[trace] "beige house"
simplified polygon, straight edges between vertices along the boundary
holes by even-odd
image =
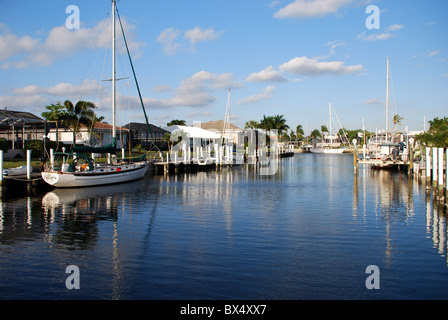
[[[227,138],[232,142],[237,143],[238,141],[239,135],[244,132],[244,130],[240,128],[222,120],[217,120],[219,121],[211,121],[204,123],[202,123],[198,122],[193,124],[193,126],[197,127],[217,133],[222,134],[220,135],[226,138]]]

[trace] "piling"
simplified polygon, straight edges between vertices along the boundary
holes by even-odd
[[[51,168],[54,168],[54,150],[52,149],[50,149],[50,162]]]
[[[442,148],[438,148],[438,169],[439,167],[438,176],[438,190],[441,197],[443,194],[443,185],[444,171],[443,173],[444,165],[443,166],[444,149]]]
[[[3,182],[3,150],[0,150],[0,186]]]
[[[448,147],[446,150],[446,154],[445,159],[446,157],[445,170],[445,206],[448,206]]]
[[[434,188],[437,184],[437,173],[438,175],[437,166],[437,149],[438,148],[434,147],[432,149],[433,168],[433,176],[432,178]]]
[[[354,159],[353,157],[354,163],[354,173],[357,174],[358,172],[358,153],[357,140],[355,139],[352,141],[354,145]]]
[[[413,151],[413,147],[411,144],[409,152],[409,174],[413,174],[414,170],[413,159],[414,158]]]
[[[430,184],[431,172],[431,154],[430,156],[431,149],[428,147],[425,148],[426,152],[426,181],[428,186]]]
[[[31,154],[32,150],[27,150],[27,155],[26,153],[27,159],[27,179],[30,180],[31,178],[32,167],[31,166]]]

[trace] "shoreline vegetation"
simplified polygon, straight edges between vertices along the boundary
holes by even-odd
[[[43,168],[42,159],[50,148],[59,153],[65,146],[69,151],[76,142],[76,137],[79,132],[81,125],[92,128],[95,123],[104,121],[104,117],[98,117],[94,112],[96,108],[95,103],[80,100],[74,105],[70,100],[45,106],[46,111],[41,114],[46,121],[56,121],[56,128],[70,130],[73,134],[73,144],[65,144],[60,141],[51,141],[47,139],[46,144],[42,141],[34,140],[25,142],[24,149],[32,149],[31,164],[35,171],[39,171]],[[267,130],[276,129],[278,133],[279,142],[294,143],[295,147],[302,144],[315,144],[324,139],[322,138],[330,133],[326,125],[322,125],[320,129],[313,129],[307,136],[301,124],[291,129],[283,115],[278,114],[273,116],[264,115],[260,121],[250,120],[245,123],[245,129],[263,129]],[[415,138],[424,146],[448,147],[448,117],[436,118],[428,122],[430,129]],[[360,129],[352,130],[342,128],[335,133],[349,143],[357,138],[359,147],[376,133]],[[147,150],[140,145],[132,146],[132,150],[126,150],[125,158],[129,158],[130,151],[132,158],[140,156],[145,152],[149,158],[159,158],[161,152],[163,158],[170,149],[166,150]],[[26,165],[26,158],[17,158],[13,159],[4,159],[3,167],[6,169]],[[393,129],[389,134],[396,135],[403,133],[397,128],[402,125],[403,118],[396,114],[393,118]],[[7,141],[0,139],[0,149],[7,151],[10,147]],[[186,120],[173,120],[166,125],[180,124],[186,125]],[[169,144],[171,140],[168,135],[162,139]],[[106,159],[104,155],[95,159],[97,161],[102,161]],[[49,161],[47,153],[45,161]],[[119,159],[122,155],[117,152]]]

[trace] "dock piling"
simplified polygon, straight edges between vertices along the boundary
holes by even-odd
[[[429,185],[431,177],[431,149],[428,147],[426,147],[426,179],[427,185]]]
[[[31,178],[31,174],[32,170],[31,165],[31,154],[32,150],[27,150],[27,155],[26,153],[27,159],[27,179],[30,180]]]
[[[439,168],[438,175],[438,184],[439,194],[442,195],[443,193],[443,187],[444,171],[443,173],[444,165],[443,166],[444,149],[442,148],[438,148],[438,170]]]
[[[3,181],[3,150],[0,150],[0,185]]]
[[[433,186],[435,187],[437,184],[437,173],[438,175],[437,166],[437,149],[438,148],[434,147],[432,149],[433,168],[433,176],[432,181],[433,179]]]
[[[446,157],[445,164],[445,205],[448,206],[448,147],[446,150],[446,154],[445,159]]]

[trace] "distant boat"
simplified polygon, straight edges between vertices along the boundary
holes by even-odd
[[[7,177],[16,176],[22,176],[27,174],[27,167],[25,164],[24,166],[20,166],[15,168],[11,168],[5,169],[3,171],[3,176],[9,176]]]
[[[334,148],[324,147],[314,148],[314,147],[309,149],[311,153],[324,154],[342,154],[342,153],[347,150],[344,148]]]
[[[329,121],[330,119],[329,126],[330,128],[327,136],[328,138],[328,142],[325,142],[321,143],[314,147],[312,147],[308,150],[312,153],[323,154],[341,154],[345,151],[347,151],[347,149],[343,147],[341,147],[341,142],[338,142],[339,137],[337,135],[335,136],[332,135],[332,120],[333,122],[332,113],[332,105],[333,104],[329,103]]]
[[[85,187],[120,183],[142,178],[145,174],[152,163],[146,160],[146,155],[129,163],[122,160],[120,163],[116,163],[116,126],[115,122],[116,102],[116,84],[115,65],[116,61],[115,54],[115,26],[116,14],[118,17],[127,51],[128,49],[120,18],[116,9],[116,1],[112,0],[112,87],[112,144],[101,147],[91,147],[85,146],[72,148],[73,153],[55,153],[62,157],[63,161],[61,165],[57,166],[53,163],[44,170],[41,174],[44,181],[52,186],[65,188],[76,187]],[[85,155],[93,153],[110,154],[112,159],[111,164],[95,164],[92,159]],[[148,127],[149,126],[139,89],[137,83],[137,87]],[[133,72],[134,72],[130,55],[128,50],[128,54]]]

